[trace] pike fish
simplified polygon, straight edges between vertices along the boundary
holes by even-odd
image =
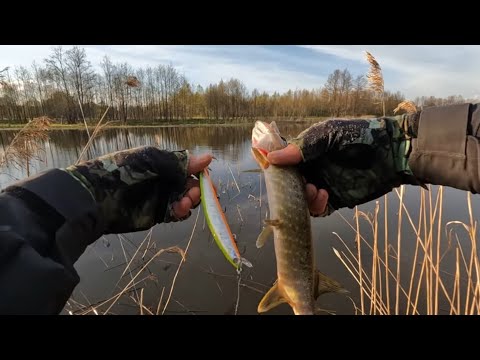
[[[292,308],[295,315],[312,315],[319,312],[314,303],[319,296],[327,292],[348,293],[339,283],[316,270],[315,266],[310,217],[306,195],[304,180],[295,166],[278,166],[270,164],[267,159],[267,153],[284,148],[287,144],[280,134],[275,122],[269,123],[257,121],[252,132],[252,155],[263,170],[266,186],[270,219],[263,221],[265,225],[256,242],[258,248],[262,247],[273,233],[277,270],[277,280],[258,305],[257,312],[262,313],[268,311],[280,304],[287,303]]]

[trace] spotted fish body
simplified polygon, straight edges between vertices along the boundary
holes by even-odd
[[[273,227],[275,250],[276,254],[278,282],[281,286],[285,296],[296,314],[314,314],[314,263],[310,217],[305,196],[304,186],[301,176],[293,168],[283,168],[275,166],[270,166],[265,171],[265,179],[271,219],[276,219],[280,222]]]
[[[275,123],[267,124],[263,122],[257,121],[252,134],[252,152],[255,158],[262,168],[264,173],[270,215],[270,219],[265,221],[265,226],[257,241],[257,247],[261,247],[273,232],[277,269],[278,280],[261,301],[258,307],[258,312],[265,312],[280,304],[285,302],[289,304],[296,315],[311,315],[315,313],[315,302],[317,297],[324,292],[346,292],[337,282],[318,272],[315,267],[310,217],[303,178],[295,166],[276,166],[268,163],[266,156],[268,152],[281,149],[286,146],[286,142],[281,138]]]

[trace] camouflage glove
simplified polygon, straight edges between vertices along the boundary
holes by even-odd
[[[395,187],[405,184],[422,185],[414,176],[408,165],[408,158],[410,150],[410,137],[416,137],[418,126],[417,122],[418,114],[374,119],[361,119],[345,120],[337,119],[325,121],[314,125],[304,131],[297,137],[289,142],[299,148],[303,159],[300,169],[308,182],[326,190],[329,195],[328,205],[326,211],[322,216],[328,215],[340,208],[346,207],[350,208],[377,198],[389,192]]]
[[[82,162],[64,169],[85,186],[95,199],[103,214],[105,221],[105,234],[131,232],[148,229],[158,223],[164,223],[186,219],[190,213],[184,219],[176,219],[173,212],[172,204],[181,198],[186,190],[189,155],[188,150],[171,152],[148,146],[112,153],[93,160]]]

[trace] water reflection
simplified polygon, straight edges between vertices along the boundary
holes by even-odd
[[[198,208],[186,222],[156,225],[152,231],[104,237],[89,247],[76,265],[82,280],[65,310],[81,312],[79,304],[86,305],[100,303],[133,283],[108,311],[118,314],[135,314],[140,312],[139,301],[141,296],[145,308],[142,312],[162,312],[167,302],[180,259],[179,253],[164,252],[155,257],[159,250],[175,246],[185,249],[188,245],[187,261],[183,263],[165,310],[165,314],[230,314],[235,312],[237,301],[238,278],[232,267],[227,262],[214,242],[206,226],[202,211]],[[220,199],[243,255],[254,263],[254,268],[243,272],[238,310],[238,314],[255,314],[258,302],[276,279],[273,242],[268,243],[261,249],[255,248],[255,241],[262,227],[262,220],[268,216],[265,188],[260,174],[242,171],[256,167],[249,150],[251,126],[238,126],[213,125],[179,127],[112,129],[105,130],[97,136],[86,156],[92,158],[106,153],[144,145],[154,145],[167,149],[188,149],[195,153],[212,152],[217,159],[211,164],[212,176],[220,191]],[[340,281],[351,291],[354,303],[360,307],[357,284],[345,267],[333,253],[332,248],[348,253],[344,243],[352,252],[356,252],[355,241],[356,233],[346,222],[354,223],[354,210],[344,209],[326,219],[313,219],[313,233],[315,241],[316,261],[320,270]],[[74,130],[51,131],[42,161],[32,161],[30,168],[31,174],[53,167],[62,167],[75,163],[88,140],[87,132]],[[417,236],[405,214],[402,223],[402,271],[401,276],[408,292],[409,276],[416,250]],[[468,215],[464,192],[446,188],[444,193],[443,224],[453,220],[467,221]],[[389,195],[387,236],[394,247],[391,251],[392,260],[395,255],[397,240],[397,217],[399,206],[398,196],[394,192]],[[354,314],[355,310],[350,299],[337,295],[327,295],[318,300],[319,307],[333,310],[340,314]],[[420,202],[420,189],[408,186],[404,199],[413,223],[418,221]],[[0,187],[4,187],[14,180],[26,177],[25,169],[10,167],[0,173]],[[442,262],[445,272],[454,273],[455,253],[449,250],[450,243],[444,241],[441,248]],[[280,130],[287,137],[296,136],[305,126],[280,124]],[[379,212],[379,253],[384,253],[384,211]],[[0,149],[5,149],[14,136],[14,131],[0,131]],[[362,235],[371,243],[373,231],[367,221],[361,220]],[[371,270],[371,251],[363,245],[362,258],[365,268]],[[471,251],[464,232],[457,231],[465,253]],[[268,314],[291,314],[290,308],[283,304]],[[360,206],[365,213],[373,213],[376,201]],[[454,278],[446,275],[444,285],[451,288]],[[478,199],[474,196],[473,209],[476,215],[479,209]],[[434,207],[437,188],[432,187],[432,202]],[[105,311],[113,302],[98,307],[99,312]],[[420,298],[417,306],[423,309],[428,305]],[[441,236],[445,235],[445,228],[440,228]],[[440,298],[440,303],[445,305],[445,298]],[[143,266],[145,271],[136,276]],[[234,181],[241,187],[239,193]],[[395,296],[395,288],[389,292]],[[130,262],[130,269],[124,271]],[[383,206],[383,198],[378,202]]]
[[[137,146],[152,145],[171,150],[182,149],[188,149],[195,153],[211,151],[216,157],[232,163],[238,162],[248,145],[245,141],[249,136],[250,126],[234,126],[216,125],[212,126],[190,127],[138,128],[109,129],[103,130],[95,139],[83,158],[93,158],[100,155]],[[39,172],[48,168],[66,166],[75,162],[78,158],[88,140],[87,131],[71,130],[55,130],[50,132],[50,139],[45,145],[45,152],[41,161],[31,160],[31,173]],[[0,131],[0,149],[4,150],[12,140],[16,131]],[[12,167],[8,169],[9,175],[19,179],[26,176],[25,169],[18,169]],[[0,179],[0,186],[4,188],[12,179],[3,175]]]

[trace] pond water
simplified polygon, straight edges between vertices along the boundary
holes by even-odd
[[[257,167],[250,153],[251,125],[211,125],[149,128],[107,129],[99,134],[87,154],[88,159],[113,151],[146,145],[155,145],[169,150],[188,149],[194,154],[213,153],[217,160],[211,164],[211,175],[219,190],[220,200],[243,256],[253,263],[253,269],[245,268],[239,279],[233,267],[228,263],[215,243],[206,225],[201,207],[197,208],[189,219],[181,223],[157,225],[149,231],[103,237],[87,248],[76,264],[81,281],[62,313],[98,313],[121,314],[157,313],[172,314],[257,314],[257,304],[276,279],[276,265],[272,240],[259,250],[255,243],[268,209],[262,174],[246,171]],[[336,294],[327,294],[318,299],[317,306],[337,314],[356,314],[355,306],[361,308],[359,285],[347,268],[334,253],[333,248],[346,254],[350,251],[357,255],[355,244],[356,234],[349,224],[355,226],[354,209],[343,209],[328,217],[312,219],[316,264],[321,271],[337,280],[351,292],[349,297]],[[449,244],[445,229],[445,223],[454,220],[468,222],[467,193],[444,187],[443,196],[440,257],[444,255],[440,267],[442,283],[451,295],[454,286],[457,241],[455,235]],[[50,168],[70,165],[76,161],[88,139],[86,131],[72,130],[53,130],[39,161],[34,159],[28,167],[31,174]],[[394,190],[388,196],[388,230],[384,226],[384,197],[379,199],[378,251],[384,261],[385,232],[388,236],[390,269],[393,277],[397,273],[396,262],[398,226],[399,197]],[[401,231],[401,284],[408,294],[417,241],[407,215],[403,211]],[[416,227],[420,211],[421,189],[406,185],[403,201]],[[429,306],[428,276],[435,282],[435,272],[425,269],[417,303],[418,312],[426,313]],[[2,170],[0,184],[2,188],[15,180],[27,176],[25,169],[11,166]],[[362,248],[362,263],[368,278],[372,275],[372,251],[363,243]],[[468,264],[470,249],[468,236],[458,226],[454,228]],[[280,130],[287,138],[298,134],[307,125],[291,124],[280,124]],[[362,237],[373,246],[372,229],[364,217],[359,218]],[[187,253],[177,275],[181,254],[174,252],[159,252],[176,245]],[[4,148],[14,136],[14,131],[0,131],[0,142]],[[450,305],[444,296],[439,296],[438,313],[449,313]],[[266,314],[292,314],[290,307],[284,303]],[[391,313],[395,306],[395,281],[391,279],[389,291]],[[373,201],[358,207],[361,212],[373,213],[377,202]],[[438,187],[432,186],[430,191],[433,209],[437,197]],[[417,257],[416,277],[419,277],[424,255]],[[474,215],[479,213],[478,198],[474,195],[472,201]],[[406,313],[406,302],[402,294],[398,312]],[[383,279],[377,288],[386,299],[386,285]],[[384,267],[378,267],[377,276],[385,278]],[[370,313],[370,303],[365,295],[365,312]],[[432,237],[435,241],[439,230],[435,224]],[[102,304],[101,303],[124,290],[122,295]],[[416,294],[418,280],[410,293]],[[464,271],[460,283],[466,285]],[[432,256],[436,258],[437,250],[434,246]],[[428,206],[430,196],[425,192]]]

